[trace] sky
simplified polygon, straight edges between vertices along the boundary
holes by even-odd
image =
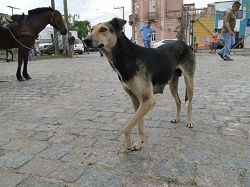
[[[128,22],[128,17],[131,13],[131,0],[67,0],[68,8],[68,14],[80,14],[80,20],[86,20],[90,21],[91,25],[94,25],[101,22],[108,21],[115,17],[123,18],[123,8],[118,9],[114,9],[114,7],[118,8],[124,6],[124,17]],[[47,7],[51,5],[51,0],[0,0],[0,13],[5,13],[11,15],[12,13],[12,9],[6,6],[11,6],[19,9],[13,9],[13,14],[28,14],[28,10],[34,9],[40,7]],[[207,3],[208,4],[215,2],[224,1],[228,1],[226,0],[184,0],[184,4],[195,3],[196,8],[200,8],[207,7]],[[63,14],[64,14],[63,4],[63,0],[54,0],[55,4],[55,8]],[[132,34],[132,28],[127,22],[125,29],[125,33],[128,38],[131,38]]]

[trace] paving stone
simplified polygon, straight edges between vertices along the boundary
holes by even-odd
[[[9,173],[0,173],[0,182],[1,180],[0,186],[3,187],[11,187],[16,186],[20,183],[27,178],[28,178],[28,175],[27,174],[23,174]]]
[[[87,168],[82,165],[70,164],[71,163],[67,163],[60,165],[55,171],[50,174],[49,178],[53,178],[60,179],[64,181],[71,182],[73,182],[80,178],[80,177]]]
[[[0,138],[0,147],[10,142],[12,140],[9,138]]]
[[[55,144],[50,148],[48,149],[43,151],[40,155],[45,158],[57,160],[61,159],[65,154],[69,153],[69,152],[73,147],[73,146],[65,144]]]
[[[90,136],[81,136],[77,138],[72,142],[72,145],[76,145],[81,147],[86,148],[90,147],[97,142],[98,139],[96,138],[94,138]]]
[[[80,179],[76,181],[76,185],[79,186],[94,187],[92,186],[99,187],[121,187],[125,184],[127,179],[127,175],[126,174],[122,174],[107,170],[103,170],[96,168],[88,170],[87,170]]]
[[[203,165],[198,165],[197,168],[197,175],[195,179],[195,182],[196,180],[198,186],[206,186],[210,187],[219,186],[241,186],[240,182],[238,179],[239,177],[237,173],[237,169],[235,168],[217,167],[219,166],[211,165],[207,166]]]
[[[150,179],[150,176],[146,177],[148,176],[142,177],[136,176],[132,175],[134,176],[129,176],[127,182],[125,186],[128,187],[145,187],[143,186],[148,187],[167,187],[169,186],[167,182],[167,181],[162,180]]]
[[[250,171],[248,170],[245,175],[244,178],[243,182],[243,186],[246,187],[250,185]]]
[[[3,166],[12,168],[17,169],[23,165],[30,160],[31,160],[31,157],[27,155],[18,153],[8,153],[4,155],[1,155],[0,158],[0,165],[4,165]]]
[[[19,169],[18,171],[22,173],[31,174],[32,174],[44,177],[47,176],[57,168],[60,164],[60,163],[54,160],[49,160],[41,158],[36,158],[32,160],[25,165],[20,168]]]
[[[165,159],[160,159],[157,163],[154,168],[154,172],[156,176],[164,179],[171,180],[176,180],[176,183],[185,183],[183,184],[190,182],[193,168],[192,164],[188,162],[180,161],[176,161],[172,163],[170,163]]]
[[[2,146],[1,148],[3,149],[16,151],[28,145],[31,141],[27,140],[17,139],[12,139],[9,143]]]
[[[120,159],[119,158],[115,152],[106,152],[102,151],[98,152],[94,151],[88,158],[87,156],[85,163],[86,161],[88,165],[92,165],[93,164],[97,165],[104,166],[111,168],[116,166],[120,163]],[[107,159],[108,158],[110,159]]]
[[[33,177],[29,179],[19,186],[22,187],[66,187],[66,184],[62,182],[57,182],[51,181],[41,178],[35,177]]]
[[[121,171],[125,171],[133,173],[142,173],[149,172],[153,167],[153,161],[151,157],[146,155],[139,155],[139,153],[135,153],[133,154],[128,154],[120,155],[119,160],[119,165],[117,166]]]
[[[45,131],[46,132],[38,132],[31,137],[31,139],[36,140],[41,140],[45,141],[52,137],[54,134],[53,132],[49,132]]]
[[[186,151],[184,152],[185,158],[188,161],[196,163],[213,163],[215,162],[215,158],[212,156],[196,150],[192,150],[194,151]]]
[[[11,136],[16,139],[24,139],[29,137],[34,134],[36,133],[34,131],[20,130],[19,130]]]
[[[24,154],[34,155],[39,153],[48,147],[50,145],[46,142],[42,141],[35,141],[31,142],[31,143],[18,151],[21,153],[26,153]]]

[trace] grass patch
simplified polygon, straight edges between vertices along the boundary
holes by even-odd
[[[179,182],[177,178],[173,178],[173,179],[170,178],[165,181],[169,184],[178,184]]]
[[[190,184],[193,186],[197,186],[198,185],[196,181],[193,179],[191,179]]]

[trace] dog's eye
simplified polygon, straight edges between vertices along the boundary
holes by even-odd
[[[93,29],[91,29],[90,31],[92,34],[93,30]]]
[[[106,28],[102,28],[101,27],[100,32],[106,32],[108,30]]]

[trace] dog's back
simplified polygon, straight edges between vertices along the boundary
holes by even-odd
[[[195,63],[193,54],[189,46],[184,42],[179,40],[175,41],[171,40],[165,44],[155,49],[151,48],[145,48],[137,45],[128,40],[126,36],[122,32],[122,36],[118,40],[116,45],[113,49],[113,61],[111,64],[112,67],[116,69],[119,75],[120,79],[124,82],[130,81],[135,75],[140,74],[145,74],[146,78],[151,80],[152,84],[156,89],[154,89],[154,93],[162,93],[165,86],[175,73],[181,74],[183,67],[191,69],[189,71],[195,68],[194,62]]]

